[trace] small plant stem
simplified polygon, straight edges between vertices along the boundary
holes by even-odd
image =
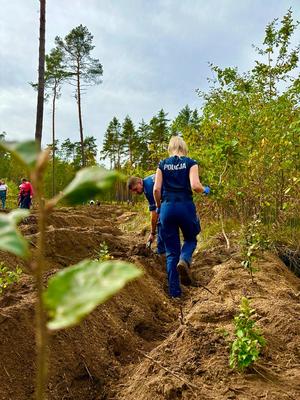
[[[227,248],[229,251],[230,247],[230,243],[225,231],[224,227],[224,223],[223,218],[221,212],[220,214],[220,218],[222,230],[222,233],[226,241]]]
[[[222,209],[221,210],[218,206],[219,216],[219,218],[221,223],[222,233],[226,241],[227,248],[229,251],[230,247],[230,243],[228,238],[225,232],[224,225]],[[226,160],[225,166],[219,177],[218,187],[219,186],[220,187],[222,183],[223,176],[225,173],[227,169],[228,165],[228,160]]]
[[[41,183],[36,182],[36,196],[38,200],[39,210],[38,222],[39,232],[37,247],[37,254],[35,270],[35,279],[38,297],[36,307],[36,334],[37,356],[37,365],[36,388],[36,400],[42,400],[46,399],[45,394],[47,375],[47,350],[48,334],[46,324],[46,318],[43,300],[43,280],[44,264],[45,236],[45,230],[46,222],[45,224],[46,214],[44,204],[42,197]]]
[[[221,227],[223,236],[224,236],[226,243],[226,247],[228,251],[230,248],[230,243],[225,231],[224,227],[223,212],[221,207],[218,207],[218,216],[221,223]]]

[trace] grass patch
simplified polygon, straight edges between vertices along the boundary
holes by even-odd
[[[132,218],[120,226],[121,229],[126,232],[137,232],[137,233],[150,230],[150,214],[148,206],[148,204],[145,200],[145,202],[139,202],[130,207],[130,211],[132,212],[136,212],[137,214]]]
[[[202,230],[199,239],[198,250],[206,250],[214,247],[220,243],[220,237],[223,237],[222,230],[222,223],[218,220],[204,219],[200,221]],[[241,229],[241,225],[239,221],[235,219],[231,218],[224,219],[224,230],[226,234],[232,241],[233,238],[235,242],[239,240]]]

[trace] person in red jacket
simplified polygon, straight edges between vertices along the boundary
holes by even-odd
[[[22,177],[22,182],[18,189],[20,189],[18,197],[18,204],[20,208],[28,209],[30,208],[33,195],[33,189],[31,184],[27,179],[23,178]]]

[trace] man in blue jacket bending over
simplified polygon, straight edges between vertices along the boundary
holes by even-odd
[[[161,226],[159,220],[159,216],[156,211],[156,207],[155,202],[153,195],[153,189],[155,178],[155,173],[143,179],[139,177],[131,177],[128,179],[127,186],[130,191],[139,195],[144,194],[149,204],[149,210],[151,214],[151,231],[148,238],[148,243],[153,243],[157,230],[157,254],[165,254],[165,248],[164,243],[162,239],[161,232]]]

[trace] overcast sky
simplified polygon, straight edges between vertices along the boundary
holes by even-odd
[[[295,19],[300,20],[300,0],[147,0],[47,0],[46,23],[46,53],[54,46],[54,39],[57,35],[63,37],[73,28],[81,24],[85,25],[93,35],[95,48],[91,56],[101,61],[104,71],[102,84],[88,89],[83,98],[83,113],[84,135],[96,136],[98,145],[102,144],[103,136],[110,120],[115,116],[122,122],[127,113],[137,126],[143,117],[146,122],[163,107],[171,120],[187,103],[193,108],[202,106],[195,92],[196,88],[207,89],[207,77],[212,77],[208,65],[209,61],[221,67],[237,66],[241,72],[252,68],[255,55],[252,44],[260,45],[263,39],[265,26],[275,18],[281,18],[292,7]],[[35,124],[36,94],[31,88],[28,82],[37,81],[39,14],[39,0],[0,0],[0,60],[0,132],[5,131],[9,140],[19,140],[34,138]],[[69,87],[64,87],[57,106],[57,138],[61,140],[68,138],[78,142],[79,136],[76,102]],[[51,143],[50,107],[47,103],[44,116],[43,144]]]

